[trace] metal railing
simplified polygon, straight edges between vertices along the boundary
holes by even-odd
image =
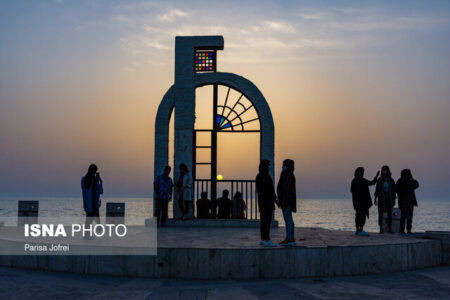
[[[256,184],[256,180],[217,180],[217,198],[221,197],[223,189],[228,189],[230,192],[229,198],[233,199],[235,192],[241,192],[243,199],[246,204],[246,208],[245,213],[246,219],[259,220],[257,199]],[[195,200],[200,198],[200,194],[205,191],[208,195],[208,198],[211,199],[211,179],[194,179],[194,195],[196,196]]]

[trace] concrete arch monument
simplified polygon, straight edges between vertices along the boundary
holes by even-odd
[[[266,159],[272,162],[271,174],[274,179],[274,123],[270,108],[262,93],[250,80],[236,74],[216,71],[217,63],[217,51],[224,49],[224,41],[222,36],[177,36],[175,43],[175,82],[165,94],[158,108],[155,125],[154,177],[160,174],[169,161],[169,124],[173,109],[175,109],[174,136],[174,178],[178,178],[178,165],[184,162],[195,175],[196,160],[195,127],[195,89],[207,85],[212,85],[214,89],[214,107],[213,128],[211,132],[211,176],[210,180],[211,198],[215,199],[216,195],[217,155],[217,132],[224,130],[233,131],[240,126],[238,132],[247,132],[243,124],[259,120],[259,130],[251,130],[255,132],[260,132],[260,159]],[[217,89],[219,85],[238,91],[250,101],[251,105],[244,107],[244,112],[253,108],[256,112],[259,118],[240,122],[240,115],[234,112],[235,117],[225,117],[217,113]],[[177,201],[174,201],[174,217],[178,217],[180,213],[178,209]],[[226,101],[222,111],[225,111]],[[239,123],[233,124],[234,120]]]

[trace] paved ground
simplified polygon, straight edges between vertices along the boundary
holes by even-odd
[[[164,227],[158,229],[158,247],[167,248],[234,248],[245,249],[260,248],[259,243],[260,237],[259,228],[209,228],[187,227]],[[369,237],[356,236],[353,231],[345,231],[316,228],[296,227],[295,232],[298,247],[303,247],[354,246],[383,245],[427,242],[428,241],[417,237],[421,234],[419,234],[414,238],[392,234],[388,234],[370,233]],[[155,236],[154,227],[137,227],[133,230],[129,229],[129,234],[124,238],[107,240],[107,245],[151,246],[154,246],[150,239]],[[19,241],[26,240],[23,236],[23,229],[16,227],[7,227],[0,230],[0,239]],[[277,243],[285,239],[285,227],[271,229],[271,237],[273,241]],[[88,245],[94,242],[90,240],[87,241],[80,237],[74,238],[65,238],[60,240],[65,243],[69,243],[73,245]],[[25,241],[32,242],[50,243],[55,242],[55,238],[43,237],[38,238],[29,238]],[[95,245],[102,244],[103,239],[94,239]],[[144,235],[147,239],[143,240]]]
[[[0,267],[0,299],[294,299],[298,298],[309,299],[374,299],[378,298],[419,299],[450,299],[450,266],[445,266],[410,272],[351,277],[320,278],[292,280],[225,281],[196,281],[140,279],[72,274],[32,271]]]

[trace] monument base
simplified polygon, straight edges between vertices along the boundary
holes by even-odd
[[[322,228],[295,228],[297,246],[269,248],[259,246],[259,230],[255,228],[174,228],[166,227],[158,230],[158,254],[153,256],[22,256],[0,256],[0,265],[4,266],[52,271],[57,271],[77,273],[161,278],[200,279],[237,279],[286,278],[340,276],[347,276],[406,271],[440,265],[442,262],[443,250],[441,241],[384,234],[371,233],[370,237],[355,236],[354,232],[320,229]],[[285,238],[284,228],[271,229],[271,238],[275,243]]]

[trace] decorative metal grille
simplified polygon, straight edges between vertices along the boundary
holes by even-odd
[[[216,69],[216,51],[212,50],[196,50],[195,53],[195,67],[194,65],[195,72],[214,72]]]

